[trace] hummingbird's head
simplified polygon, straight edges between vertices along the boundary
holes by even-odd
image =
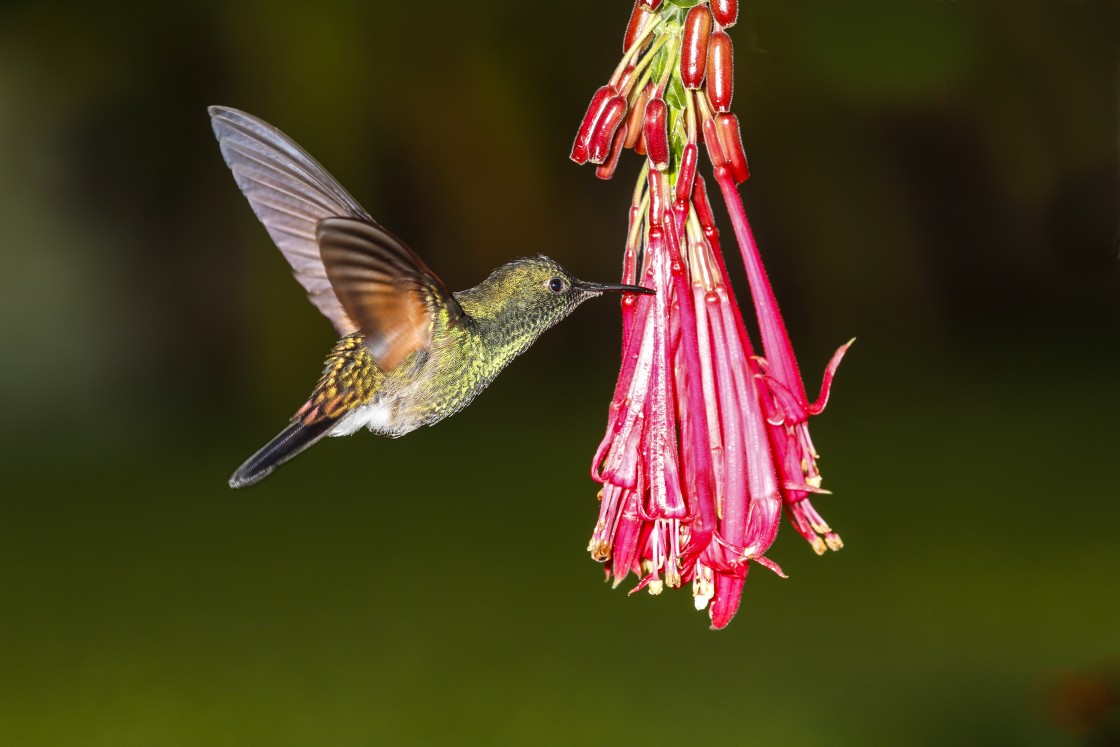
[[[538,334],[567,316],[582,302],[605,292],[652,294],[652,290],[633,285],[593,283],[576,278],[554,260],[543,256],[518,259],[498,268],[479,288],[487,287],[489,296],[507,319],[535,328]]]

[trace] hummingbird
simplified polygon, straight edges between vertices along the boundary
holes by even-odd
[[[595,283],[577,279],[557,262],[543,256],[516,259],[496,269],[476,287],[453,293],[405,243],[381,226],[316,160],[280,130],[253,116],[232,108],[213,106],[208,111],[222,154],[236,182],[312,302],[341,336],[327,357],[321,378],[285,428],[243,463],[228,480],[232,489],[252,485],[326,436],[347,436],[363,428],[394,438],[439,421],[463,409],[542,334],[586,300],[606,292],[653,294],[652,290],[633,285]]]

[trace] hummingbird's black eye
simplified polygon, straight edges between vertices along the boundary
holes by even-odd
[[[567,282],[562,278],[558,277],[553,277],[548,281],[547,286],[550,291],[555,294],[559,294],[565,291],[568,286]]]

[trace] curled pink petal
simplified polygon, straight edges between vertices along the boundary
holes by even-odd
[[[854,342],[856,338],[852,338],[850,341],[838,348],[829,362],[826,367],[822,382],[820,393],[816,401],[815,401],[807,407],[809,414],[814,415],[820,414],[825,408],[827,404],[831,388],[832,381],[841,361],[848,349]]]

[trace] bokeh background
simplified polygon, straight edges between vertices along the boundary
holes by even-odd
[[[1120,492],[1116,488],[1120,306],[1118,272],[1120,13],[1114,2],[744,2],[736,41],[736,101],[754,174],[742,190],[808,381],[815,383],[835,346],[856,335],[827,412],[813,424],[830,496],[816,503],[848,545],[820,559],[786,526],[771,554],[791,576],[784,581],[756,568],[731,628],[712,633],[685,591],[654,598],[611,590],[584,551],[598,508],[588,472],[617,370],[618,318],[612,303],[591,303],[547,336],[462,415],[394,442],[364,434],[323,443],[256,488],[234,493],[224,483],[232,468],[278,429],[310,389],[333,338],[236,190],[210,133],[205,106],[228,103],[272,121],[305,145],[386,225],[408,239],[453,288],[469,287],[510,257],[545,252],[589,279],[616,277],[637,159],[628,154],[611,183],[566,159],[587,100],[618,60],[628,0],[429,2],[206,2],[168,6],[7,1],[0,14],[0,746],[773,744],[790,745],[1115,744],[1120,643]]]

